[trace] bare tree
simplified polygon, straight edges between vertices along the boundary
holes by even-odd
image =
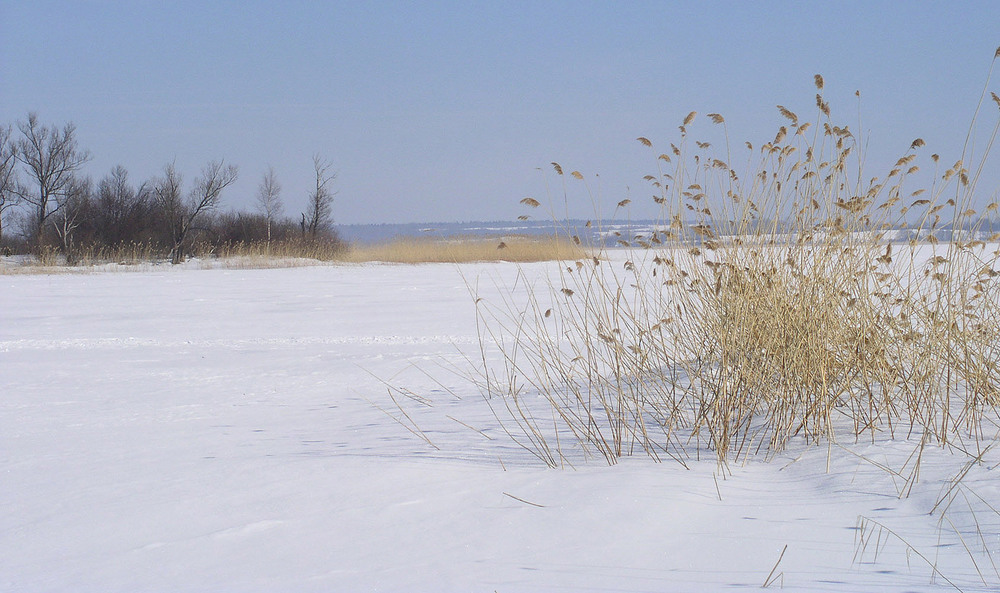
[[[83,221],[90,206],[92,194],[92,183],[90,178],[75,178],[70,184],[66,191],[56,195],[59,204],[50,218],[53,227],[61,243],[61,248],[69,265],[74,265],[77,261],[76,243],[74,233]]]
[[[271,243],[273,221],[283,213],[283,204],[280,197],[281,186],[278,181],[273,167],[269,167],[261,182],[258,187],[257,199],[258,209],[264,215],[266,222],[267,236],[267,242]]]
[[[19,203],[19,180],[17,175],[15,147],[11,137],[11,128],[7,126],[0,126],[0,243],[2,243],[3,233],[3,218],[6,211]]]
[[[330,187],[336,178],[336,173],[328,172],[333,164],[316,154],[313,158],[315,174],[315,189],[310,193],[306,211],[302,216],[301,228],[303,233],[309,240],[316,240],[324,233],[329,231],[333,221],[332,214],[333,199],[335,194]]]
[[[68,123],[61,129],[40,124],[36,113],[28,113],[27,121],[17,123],[22,136],[15,144],[15,157],[26,168],[34,188],[24,187],[18,192],[21,199],[34,208],[34,230],[39,248],[43,242],[45,222],[59,207],[59,197],[64,195],[72,185],[76,173],[90,158],[90,153],[77,147],[74,124]]]
[[[213,161],[203,168],[201,175],[197,178],[186,202],[181,197],[181,178],[172,165],[166,166],[164,177],[155,181],[153,191],[167,224],[171,245],[171,262],[177,264],[184,261],[186,244],[191,232],[197,228],[200,218],[218,207],[222,191],[236,180],[239,169],[233,165],[226,165],[221,161]]]
[[[164,167],[163,176],[153,179],[151,183],[153,198],[162,218],[167,236],[167,241],[172,247],[179,245],[182,239],[181,231],[186,210],[182,195],[182,179],[172,162]],[[174,255],[172,250],[171,255],[172,260]]]
[[[150,192],[146,183],[136,189],[130,182],[128,171],[119,164],[98,182],[96,193],[96,203],[94,224],[98,241],[108,246],[120,245],[128,241],[141,240],[140,234],[146,231],[150,225],[148,206]]]

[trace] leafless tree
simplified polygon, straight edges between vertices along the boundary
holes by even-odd
[[[238,173],[238,167],[231,165],[226,165],[221,161],[213,161],[204,167],[201,174],[195,181],[187,201],[182,200],[181,178],[172,164],[165,167],[164,176],[154,183],[153,193],[167,223],[171,244],[171,261],[175,264],[183,262],[185,258],[186,241],[197,227],[200,218],[218,207],[222,191],[236,180]]]
[[[274,220],[281,216],[283,212],[283,204],[280,197],[281,186],[278,181],[273,167],[269,167],[261,182],[258,187],[257,199],[258,209],[265,216],[267,232],[266,235],[268,244],[271,242],[272,234],[272,227]]]
[[[39,123],[36,113],[28,113],[27,121],[17,123],[21,136],[15,144],[15,158],[25,166],[33,187],[25,186],[18,192],[21,199],[28,203],[34,210],[34,229],[39,248],[43,242],[45,222],[59,207],[59,197],[65,195],[73,183],[76,173],[90,158],[89,152],[78,148],[74,124],[68,123],[61,129]]]
[[[119,164],[107,175],[98,182],[96,193],[96,204],[94,225],[98,241],[107,246],[120,245],[128,241],[141,240],[141,234],[149,228],[150,224],[148,207],[150,191],[145,183],[136,189],[130,182],[128,171]]]
[[[76,177],[65,190],[54,197],[58,202],[57,207],[50,218],[53,227],[61,243],[61,248],[69,265],[74,265],[77,261],[76,243],[74,234],[89,210],[92,194],[92,183],[90,178],[82,178]]]
[[[331,162],[322,159],[317,153],[313,158],[315,174],[315,189],[310,193],[306,211],[302,216],[301,228],[303,233],[309,240],[316,240],[324,233],[330,230],[333,220],[332,215],[333,199],[335,195],[330,186],[336,178],[336,173],[329,171],[332,166]]]
[[[182,178],[172,163],[164,167],[163,176],[153,179],[151,183],[153,197],[163,222],[167,236],[170,245],[178,245],[185,212],[185,206],[182,195]]]
[[[11,136],[11,128],[7,126],[0,126],[0,242],[2,242],[3,234],[3,218],[7,210],[19,204],[19,180],[17,174],[15,149]]]

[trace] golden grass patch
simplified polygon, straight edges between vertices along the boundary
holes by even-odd
[[[499,239],[474,237],[440,238],[399,238],[381,244],[354,246],[337,259],[355,263],[368,262],[405,263],[411,264],[426,263],[459,263],[500,261],[521,263],[578,259],[584,256],[584,251],[570,240],[560,237],[534,237],[516,236]]]

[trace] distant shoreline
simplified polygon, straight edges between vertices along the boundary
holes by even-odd
[[[414,223],[340,224],[335,227],[341,239],[351,243],[367,245],[382,243],[398,238],[425,237],[431,238],[474,237],[478,236],[492,238],[510,236],[578,235],[587,245],[598,245],[616,242],[613,233],[650,235],[655,229],[662,229],[667,226],[663,221],[650,219],[595,221],[589,228],[585,219],[571,219],[562,221],[544,220],[512,221],[422,222]],[[1000,222],[984,220],[979,230],[986,235],[1000,231]],[[950,225],[943,225],[936,230],[940,240],[947,240],[947,234],[951,229]],[[892,241],[904,240],[901,235]],[[906,231],[904,227],[897,231]]]

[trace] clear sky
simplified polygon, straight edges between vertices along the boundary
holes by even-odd
[[[119,163],[138,181],[151,177],[172,161],[190,182],[207,161],[220,158],[240,166],[240,180],[223,195],[225,207],[250,209],[257,185],[269,164],[276,169],[289,215],[302,211],[312,177],[312,154],[329,158],[338,174],[335,219],[343,223],[509,220],[524,212],[517,202],[526,195],[543,199],[554,181],[549,161],[600,177],[600,204],[633,197],[639,218],[648,193],[641,177],[654,167],[650,153],[634,140],[641,135],[661,144],[676,140],[677,126],[689,111],[723,113],[734,141],[766,142],[782,122],[774,106],[780,103],[799,113],[814,113],[813,74],[822,73],[835,117],[849,124],[858,121],[854,90],[861,90],[863,133],[870,138],[870,166],[889,164],[920,135],[934,152],[957,159],[993,54],[1000,43],[1000,1],[724,2],[487,2],[107,1],[0,1],[0,123],[13,123],[35,110],[45,123],[75,122],[81,144],[94,154],[86,172],[98,179]],[[572,214],[588,217],[592,203],[582,194]],[[1000,72],[991,88],[1000,93]]]

